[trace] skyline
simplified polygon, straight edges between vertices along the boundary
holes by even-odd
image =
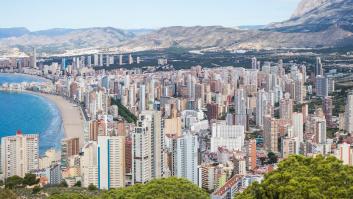
[[[185,0],[177,1],[169,1],[168,4],[161,0],[154,0],[147,2],[139,2],[135,0],[127,2],[107,0],[103,1],[93,0],[88,3],[83,0],[79,0],[72,2],[65,0],[57,2],[38,0],[34,0],[30,2],[25,2],[18,0],[1,2],[3,10],[0,15],[0,21],[3,28],[18,27],[25,27],[32,31],[42,30],[56,28],[72,28],[103,27],[113,27],[125,29],[138,29],[142,28],[155,29],[171,26],[206,26],[219,25],[227,27],[233,27],[245,25],[265,25],[274,22],[282,21],[290,18],[300,0],[272,0],[266,1],[250,0],[246,2],[242,2],[238,0],[231,2],[227,0],[222,0],[215,2],[209,0],[203,1],[200,7],[201,1],[197,0],[190,2]],[[18,14],[20,13],[29,13],[27,14]]]

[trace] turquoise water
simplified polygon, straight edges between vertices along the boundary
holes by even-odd
[[[59,111],[56,105],[52,102],[41,96],[33,94],[27,93],[8,92],[0,91],[0,137],[14,135],[18,129],[19,130],[26,134],[33,133],[38,133],[40,136],[40,153],[43,154],[48,149],[53,147],[57,149],[60,148],[60,141],[63,135],[62,119]],[[36,82],[47,81],[36,77],[21,75],[15,75],[1,74],[0,72],[0,84],[7,83],[32,82]]]

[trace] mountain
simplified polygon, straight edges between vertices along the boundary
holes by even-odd
[[[250,29],[228,28],[217,26],[201,27],[203,26],[187,27],[167,27],[143,36],[134,38],[124,43],[123,48],[130,50],[137,50],[156,49],[172,47],[193,48],[207,48],[226,49],[230,50],[242,48],[249,49],[280,48],[311,48],[334,47],[353,46],[353,0],[302,0],[293,14],[291,18],[283,22],[270,24],[268,26]]]
[[[134,33],[110,27],[105,27],[103,28],[95,28],[73,29],[52,29],[40,31],[32,32],[26,32],[23,34],[19,34],[15,35],[7,34],[7,37],[0,38],[0,48],[4,48],[17,47],[21,49],[27,50],[33,47],[37,47],[39,50],[50,51],[59,51],[69,49],[79,48],[98,47],[111,47],[120,45],[124,41],[128,40],[136,36]]]
[[[353,32],[353,0],[303,0],[299,5],[297,9],[289,20],[283,22],[277,23],[272,24],[267,28],[273,31],[290,32],[317,32],[324,31],[332,27],[342,29],[348,31]]]
[[[162,28],[158,30],[146,29],[141,29],[123,30],[109,27],[101,28],[69,29],[63,29],[59,28],[33,32],[29,32],[26,28],[4,29],[0,29],[0,48],[17,47],[23,49],[29,49],[34,46],[43,51],[59,51],[67,49],[93,47],[118,47],[123,51],[138,51],[176,47],[195,49],[205,49],[209,48],[219,50],[252,49],[283,48],[311,48],[334,47],[342,47],[353,46],[353,0],[302,0],[290,19],[282,22],[270,24],[266,26],[250,26],[231,28],[219,26],[195,26],[191,27],[175,26]]]
[[[16,37],[24,35],[29,33],[31,32],[27,29],[22,27],[17,27],[15,28],[0,28],[0,39],[3,38],[12,37]]]

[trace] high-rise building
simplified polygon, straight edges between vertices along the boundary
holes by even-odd
[[[325,144],[326,142],[326,122],[324,118],[321,118],[316,121],[316,142],[319,144]]]
[[[141,112],[146,110],[146,86],[144,85],[140,85],[139,94],[139,111]]]
[[[344,122],[344,129],[349,133],[353,133],[353,93],[349,93],[347,96],[347,99],[345,107]]]
[[[293,136],[293,138],[298,138],[298,139],[299,142],[303,142],[303,132],[304,134],[303,125],[304,125],[303,120],[303,114],[301,113],[295,112],[292,115]]]
[[[37,57],[36,48],[33,48],[32,62],[32,66],[33,68],[37,68]]]
[[[210,151],[213,152],[217,152],[219,147],[224,147],[228,149],[229,150],[241,150],[244,145],[245,134],[244,131],[244,126],[238,125],[227,125],[224,123],[219,122],[217,123],[213,123],[212,126],[211,148]]]
[[[235,125],[240,125],[244,126],[244,129],[247,129],[247,122],[248,124],[247,117],[247,97],[245,92],[244,89],[238,89],[235,91],[234,102],[234,110],[235,108],[234,117]]]
[[[293,108],[293,101],[294,100],[290,99],[289,93],[286,93],[284,99],[283,98],[280,102],[279,114],[281,119],[289,120],[289,122],[292,118]]]
[[[62,168],[66,168],[68,165],[68,161],[69,157],[74,155],[78,155],[80,151],[79,142],[79,138],[66,138],[61,141],[61,164]]]
[[[163,125],[161,117],[161,112],[157,111],[143,111],[139,116],[138,125],[133,133],[133,179],[134,183],[145,183],[155,178],[159,178],[164,177],[165,173],[164,144],[164,136]]]
[[[316,58],[315,72],[315,76],[319,76],[317,75],[323,76],[324,73],[322,65],[321,58],[319,57]]]
[[[128,60],[130,65],[134,63],[134,62],[133,58],[131,54],[129,54],[129,59]]]
[[[106,189],[124,187],[125,185],[125,136],[98,136],[98,178],[98,189]]]
[[[87,187],[91,184],[92,184],[98,187],[98,156],[97,158],[98,153],[98,149],[97,142],[95,141],[91,141],[84,145],[82,149],[82,157],[80,158],[81,164],[80,162],[81,170],[80,168],[82,180],[82,185],[83,187]]]
[[[296,154],[297,150],[297,146],[296,141],[298,139],[294,138],[282,138],[281,151],[282,158],[288,158],[288,156],[292,154]]]
[[[259,69],[258,64],[257,66],[258,63],[256,57],[253,57],[252,60],[252,69]]]
[[[349,144],[345,142],[341,144],[338,144],[337,150],[335,155],[337,159],[341,160],[345,165],[350,165],[350,167],[353,163],[353,149],[350,144]]]
[[[67,66],[66,63],[66,58],[62,58],[61,65],[61,70],[66,70]]]
[[[198,184],[198,150],[199,146],[198,141],[198,137],[189,133],[186,133],[186,134],[176,140],[176,150],[173,150],[177,153],[172,156],[174,156],[174,160],[173,162],[175,170],[174,172],[176,176],[180,177],[185,178],[194,183],[194,184]]]
[[[263,132],[264,142],[264,146],[266,150],[274,152],[278,152],[278,133],[279,135],[278,128],[278,124],[277,120],[269,116],[266,116],[264,119],[264,128]]]
[[[119,56],[119,64],[120,66],[123,65],[123,55],[121,53]]]
[[[39,163],[39,138],[38,134],[24,134],[23,135],[21,131],[17,131],[16,135],[14,136],[3,137],[1,140],[1,165],[2,173],[5,178],[16,175],[22,177],[24,177],[26,173],[28,173],[32,170],[38,169]]]
[[[256,163],[257,158],[256,153],[257,155],[256,149],[257,151],[256,140],[257,139],[251,139],[245,142],[246,149],[246,153],[247,161],[246,160],[247,166],[247,170],[255,170],[257,166],[257,161]]]
[[[93,58],[94,63],[93,61],[94,66],[98,66],[99,64],[99,55],[98,54],[94,54],[94,60]]]
[[[266,109],[269,103],[268,94],[264,90],[260,90],[257,95],[256,102],[256,124],[261,127],[263,126],[264,121],[264,117],[266,114]]]
[[[323,76],[319,75],[320,76],[316,76],[316,95],[319,97],[327,97],[328,95],[328,78],[327,78]]]

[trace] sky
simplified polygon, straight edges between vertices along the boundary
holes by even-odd
[[[241,25],[263,25],[288,19],[294,11],[300,0],[1,0],[0,5],[1,9],[0,16],[0,28],[17,27],[26,27],[31,30],[40,30],[54,28],[112,27],[127,29],[146,28],[156,28],[179,25],[183,26],[206,25],[220,25],[228,27],[233,27]]]

